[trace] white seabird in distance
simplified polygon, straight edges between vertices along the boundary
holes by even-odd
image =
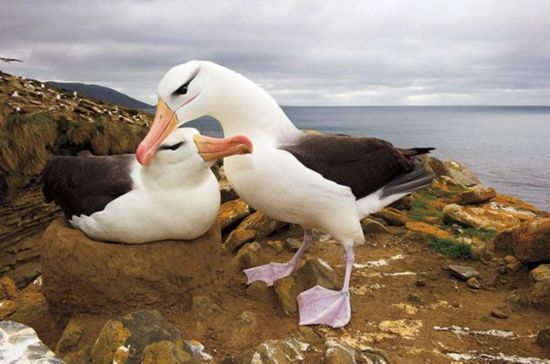
[[[416,155],[428,153],[431,148],[397,149],[384,140],[330,135],[306,135],[295,127],[272,97],[263,89],[242,75],[214,63],[203,61],[191,61],[170,69],[160,81],[158,88],[159,102],[152,128],[137,149],[136,157],[143,164],[148,164],[158,146],[175,127],[197,118],[207,115],[219,120],[226,136],[241,134],[247,135],[254,145],[254,153],[230,158],[225,161],[226,176],[238,195],[254,208],[275,219],[301,225],[304,230],[304,241],[295,256],[288,263],[273,263],[245,270],[249,283],[260,280],[270,285],[276,280],[290,274],[296,267],[297,261],[311,242],[311,229],[317,228],[327,232],[340,241],[345,250],[345,277],[341,291],[333,291],[317,286],[298,295],[300,324],[325,324],[335,327],[345,326],[350,320],[349,284],[354,257],[353,246],[363,244],[365,240],[359,220],[370,214],[376,212],[407,194],[429,185],[433,177],[416,159]]]
[[[209,167],[219,158],[252,152],[252,145],[249,139],[243,136],[222,139],[203,136],[194,128],[179,128],[171,133],[155,150],[150,164],[143,166],[136,161],[134,154],[107,156],[71,156],[57,157],[48,163],[43,172],[44,184],[43,190],[47,201],[56,201],[73,227],[80,229],[91,238],[103,241],[137,244],[161,240],[188,240],[197,238],[204,234],[215,222],[220,203],[220,192],[216,177]]]

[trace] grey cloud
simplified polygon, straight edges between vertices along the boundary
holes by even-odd
[[[155,100],[156,83],[168,68],[189,59],[209,59],[241,72],[263,85],[283,104],[353,105],[378,104],[547,104],[550,97],[550,24],[547,20],[550,4],[545,1],[415,1],[397,0],[385,3],[365,1],[284,1],[278,2],[222,1],[90,1],[77,3],[73,1],[38,2],[24,1],[3,1],[0,17],[0,54],[4,56],[24,56],[25,64],[1,65],[5,71],[42,79],[91,82],[109,86],[151,103]]]

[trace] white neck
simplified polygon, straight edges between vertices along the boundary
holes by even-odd
[[[220,122],[226,136],[242,134],[247,136],[257,143],[260,138],[263,142],[270,142],[276,145],[288,143],[298,137],[301,133],[288,118],[275,100],[262,88],[240,74],[219,66],[216,72],[216,87],[215,91],[217,103],[210,115]]]

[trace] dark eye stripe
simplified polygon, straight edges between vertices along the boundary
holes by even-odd
[[[177,150],[178,148],[184,144],[183,140],[182,142],[177,143],[173,145],[162,145],[157,149],[160,150]]]
[[[182,85],[172,93],[175,95],[184,95],[187,93],[189,84],[191,83],[198,74],[199,72],[199,70],[197,70],[191,77],[187,82]]]

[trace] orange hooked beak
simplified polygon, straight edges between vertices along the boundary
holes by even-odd
[[[197,134],[193,138],[198,150],[200,156],[206,161],[212,161],[234,155],[244,154],[252,152],[253,148],[252,142],[248,137],[240,135],[226,138],[215,138]]]
[[[143,165],[147,165],[153,157],[157,149],[162,142],[175,128],[178,122],[176,114],[168,106],[163,100],[159,100],[152,126],[146,136],[139,145],[136,151],[136,157],[139,163]]]

